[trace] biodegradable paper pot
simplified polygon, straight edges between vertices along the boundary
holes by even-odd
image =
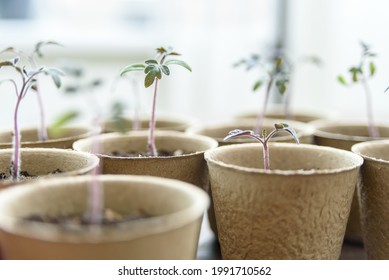
[[[190,127],[187,131],[188,133],[193,134],[205,135],[206,136],[211,137],[218,141],[219,146],[226,145],[241,143],[251,143],[256,141],[248,137],[234,138],[227,141],[223,141],[230,131],[236,129],[249,130],[253,130],[255,123],[253,120],[236,120],[227,123],[211,125],[207,126],[196,126]],[[299,136],[300,143],[311,144],[313,140],[314,128],[313,126],[304,123],[293,121],[270,119],[264,119],[264,128],[269,132],[273,130],[275,123],[286,123],[296,131],[298,138]],[[295,142],[292,136],[285,132],[284,133],[280,133],[271,139],[272,142]]]
[[[331,148],[300,144],[274,143],[270,145],[271,172],[264,172],[262,160],[262,149],[259,144],[244,144],[225,146],[208,151],[205,155],[208,165],[221,251],[223,259],[335,259],[339,258],[359,168],[363,161],[361,157],[349,152]]]
[[[189,127],[197,123],[195,119],[188,116],[178,116],[170,115],[172,116],[167,116],[161,115],[156,117],[156,129],[161,130],[178,131],[183,132]],[[111,121],[106,121],[103,125],[103,131],[107,133],[112,132],[120,132],[119,128],[115,126],[115,122]],[[147,130],[149,127],[150,118],[141,118],[139,123],[140,127],[136,130]],[[133,119],[125,118],[123,123],[124,127],[124,131],[130,131],[134,130],[133,127]]]
[[[151,217],[116,225],[69,227],[22,220],[24,217],[35,214],[54,216],[86,212],[88,197],[88,186],[91,182],[92,177],[87,176],[52,179],[15,187],[0,192],[0,241],[3,247],[3,259],[149,259],[194,259],[196,254],[202,218],[204,212],[208,205],[209,200],[205,192],[189,184],[175,180],[144,176],[112,175],[104,175],[97,178],[103,187],[105,207],[124,215],[136,213],[140,210],[146,211]]]
[[[80,139],[86,138],[92,136],[94,132],[90,129],[85,127],[67,127],[63,129],[61,135],[52,135],[48,129],[49,140],[45,141],[38,141],[38,132],[36,128],[24,129],[21,130],[21,146],[31,148],[52,148],[71,149],[74,142]],[[12,148],[12,131],[4,131],[0,133],[0,149],[8,148]]]
[[[80,175],[90,173],[99,163],[99,158],[96,156],[89,153],[73,151],[73,150],[56,149],[52,148],[21,148],[21,171],[26,171],[31,175],[40,176],[36,178],[28,178],[25,180],[34,180],[43,177]],[[0,172],[4,172],[9,177],[9,168],[13,150],[11,149],[0,149]],[[60,169],[62,173],[50,174],[57,169]],[[11,183],[8,179],[4,184],[7,185]]]
[[[376,259],[389,260],[389,168],[389,140],[382,140],[380,141],[373,141],[357,144],[352,147],[353,152],[360,155],[364,158],[364,163],[361,169],[362,179],[362,183],[358,185],[358,189],[360,200],[362,228],[364,245],[367,255],[369,259]]]
[[[206,165],[204,158],[204,151],[216,147],[218,142],[208,137],[196,135],[189,135],[181,132],[165,131],[156,131],[155,135],[157,149],[169,151],[182,150],[188,153],[183,155],[164,157],[125,157],[109,156],[108,154],[114,151],[124,152],[147,153],[147,145],[148,131],[137,131],[126,134],[120,134],[116,133],[100,135],[98,139],[99,145],[101,149],[99,156],[101,160],[102,170],[104,174],[121,174],[148,175],[176,179],[190,183],[202,187],[206,185],[208,179]],[[93,139],[84,139],[75,142],[73,146],[75,150],[81,151],[90,152],[92,147]]]
[[[354,144],[374,140],[373,138],[369,137],[368,128],[366,124],[349,123],[329,121],[319,121],[311,123],[316,127],[314,141],[317,145],[324,146],[328,146],[349,151]],[[352,205],[349,221],[347,227],[345,238],[348,241],[359,243],[362,243],[362,236],[360,220],[360,211],[358,202],[357,191],[355,194]],[[389,126],[384,125],[377,126],[382,139],[389,138]]]

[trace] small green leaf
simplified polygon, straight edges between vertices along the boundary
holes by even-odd
[[[353,72],[352,75],[352,80],[353,82],[357,82],[358,81],[358,77],[357,72]]]
[[[158,66],[154,65],[149,65],[144,69],[144,73],[147,74],[152,71],[155,71],[155,68]]]
[[[50,45],[54,45],[63,47],[63,45],[54,41],[42,41],[38,42],[35,46],[34,53],[36,53],[38,57],[43,57],[43,52],[42,54],[41,49],[43,46]]]
[[[373,76],[375,74],[376,70],[375,64],[372,62],[369,63],[370,76]]]
[[[170,71],[168,67],[166,65],[162,65],[161,68],[162,72],[166,75],[168,75],[166,76],[170,75]]]
[[[179,56],[182,54],[175,52],[170,52],[169,55],[174,56]]]
[[[161,54],[165,54],[167,51],[165,48],[161,47],[160,47],[156,49],[157,53]]]
[[[343,76],[339,75],[337,78],[338,82],[343,85],[347,86],[347,82],[345,80]]]
[[[150,65],[154,64],[155,65],[159,63],[154,59],[149,60],[145,61],[146,64]]]
[[[156,78],[156,73],[152,71],[150,72],[146,75],[144,84],[145,88],[147,88],[153,84]]]
[[[142,71],[144,70],[146,66],[143,64],[133,64],[129,65],[125,67],[121,70],[120,75],[122,76],[128,72],[133,71]]]
[[[262,86],[263,82],[262,80],[258,80],[253,86],[252,90],[255,92],[257,90]]]
[[[168,60],[163,64],[168,65],[169,65],[173,64],[181,66],[185,68],[190,71],[192,71],[191,67],[185,62],[181,60]]]
[[[59,116],[50,127],[49,129],[51,134],[56,136],[61,135],[63,128],[63,126],[67,124],[78,117],[79,113],[76,111],[69,111],[71,112],[67,112]]]
[[[289,80],[284,79],[286,80],[280,80],[276,81],[276,87],[277,87],[279,92],[282,94],[284,94],[285,93],[287,88],[286,85],[288,81]]]

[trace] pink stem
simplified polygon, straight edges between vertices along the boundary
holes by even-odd
[[[13,156],[13,164],[12,168],[13,168],[12,174],[14,182],[19,180],[20,172],[20,155],[21,141],[21,137],[20,132],[18,126],[18,112],[21,101],[23,97],[23,89],[20,94],[18,96],[14,114],[14,121],[13,142],[14,151]]]
[[[266,91],[265,99],[262,111],[257,115],[256,124],[254,131],[254,132],[259,134],[260,130],[261,130],[263,125],[263,121],[266,115],[267,107],[271,90],[272,89],[273,79],[274,78],[271,78],[268,83]]]
[[[265,141],[262,143],[263,147],[263,153],[264,165],[264,169],[267,173],[270,169],[269,152],[268,146],[268,142],[266,141]]]
[[[102,220],[103,204],[104,204],[103,199],[103,189],[100,182],[98,180],[98,175],[101,175],[100,164],[93,169],[92,174],[92,180],[89,186],[89,212],[88,210],[89,216],[89,224],[101,224]],[[100,144],[98,140],[98,120],[95,120],[93,125],[96,129],[96,133],[92,136],[92,147],[91,152],[94,154],[99,154],[101,150]]]
[[[158,80],[156,77],[155,81],[154,92],[153,96],[152,109],[150,123],[149,136],[148,141],[148,145],[149,155],[152,156],[156,156],[157,154],[155,143],[155,138],[154,134],[155,128],[155,118],[156,104],[157,90],[158,84]]]
[[[371,94],[366,80],[363,76],[362,80],[362,84],[364,88],[366,96],[367,111],[368,121],[368,125],[369,133],[370,137],[374,138],[378,138],[379,136],[379,132],[377,128],[374,123],[372,105]]]

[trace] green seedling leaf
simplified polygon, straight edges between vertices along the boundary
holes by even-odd
[[[161,69],[164,74],[168,76],[169,74],[170,76],[170,71],[168,67],[165,65],[161,65]]]
[[[50,45],[54,45],[63,47],[63,45],[57,42],[53,41],[42,41],[38,42],[35,46],[34,53],[36,53],[39,58],[43,57],[43,52],[42,54],[41,49],[43,46]]]
[[[145,61],[146,64],[151,65],[158,65],[158,62],[154,59],[149,60]]]
[[[128,72],[133,71],[142,71],[144,70],[146,66],[143,64],[133,64],[129,65],[125,67],[121,70],[120,75],[122,76]]]
[[[337,78],[338,82],[343,85],[347,86],[347,82],[345,80],[343,76],[339,75]]]
[[[191,72],[192,72],[192,70],[190,66],[185,62],[181,60],[168,60],[163,64],[166,65],[172,65],[172,64],[181,66],[185,68]]]
[[[253,86],[252,91],[253,89],[253,93],[254,92],[260,88],[263,84],[263,81],[262,80],[258,80]]]
[[[67,112],[59,116],[50,127],[49,129],[51,134],[54,136],[61,136],[63,133],[63,127],[75,119],[79,116],[79,113],[76,111],[69,111],[71,112]]]
[[[152,71],[151,71],[146,75],[144,83],[144,86],[147,88],[152,85],[157,77],[156,72]]]
[[[370,76],[373,76],[375,74],[376,70],[375,64],[372,62],[370,62],[369,65]]]
[[[276,82],[276,86],[281,94],[284,94],[285,93],[287,88],[286,85],[288,82],[288,80],[287,79],[283,79],[281,80],[277,80]]]
[[[162,54],[163,54],[167,53],[167,50],[165,48],[161,47],[157,48],[156,49],[157,53]]]

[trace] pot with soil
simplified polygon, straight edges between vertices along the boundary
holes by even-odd
[[[21,168],[19,182],[54,176],[68,176],[81,175],[89,173],[98,166],[99,160],[97,156],[87,153],[74,151],[72,150],[41,148],[21,148]],[[6,186],[14,184],[18,182],[13,182],[11,174],[10,165],[11,157],[13,153],[13,149],[0,149],[0,173],[1,183]]]
[[[209,200],[205,192],[189,184],[175,180],[144,176],[114,175],[103,175],[98,177],[84,176],[44,180],[7,189],[0,193],[0,240],[3,245],[3,259],[134,259],[194,259],[196,255],[200,229],[203,214],[208,205]],[[88,194],[88,187],[94,179],[102,185],[104,196],[105,220],[104,224],[82,224],[83,216],[87,208]],[[74,215],[80,219],[73,219]]]
[[[38,140],[38,130],[35,128],[21,129],[21,140],[22,138],[21,146],[31,148],[50,148],[71,149],[74,142],[80,139],[87,138],[96,133],[89,128],[85,127],[77,126],[62,127],[60,132],[56,133],[49,129],[48,132],[48,140]],[[0,132],[0,149],[8,148],[12,148],[12,134],[13,132],[9,130]]]
[[[352,151],[364,158],[364,163],[361,168],[362,180],[357,189],[359,194],[361,214],[361,221],[364,245],[367,255],[369,259],[374,259],[389,260],[389,226],[388,222],[389,216],[389,174],[389,140],[381,140],[379,141],[372,141],[356,144],[352,147]]]
[[[234,121],[223,123],[205,126],[196,126],[190,127],[186,132],[192,134],[197,134],[207,136],[213,138],[218,141],[219,146],[226,145],[242,143],[247,143],[254,142],[254,140],[249,138],[242,138],[232,139],[227,142],[223,140],[228,133],[233,130],[237,128],[244,130],[252,130],[254,121],[252,120],[234,120]],[[301,143],[310,144],[313,142],[314,127],[308,124],[303,123],[295,121],[280,120],[272,119],[264,119],[264,123],[263,128],[270,132],[273,128],[275,123],[288,123],[289,126],[294,128]],[[284,135],[280,134],[270,140],[273,142],[295,142],[292,136],[286,134]]]
[[[217,142],[208,137],[197,135],[190,135],[181,132],[167,131],[155,131],[155,142],[158,149],[158,156],[148,156],[147,151],[148,135],[148,131],[134,131],[126,134],[112,133],[98,136],[97,141],[100,148],[99,156],[101,160],[102,174],[121,174],[148,175],[181,180],[201,187],[205,186],[208,180],[204,152],[217,146]],[[93,144],[93,139],[83,139],[74,143],[73,148],[78,151],[91,152]]]
[[[271,169],[266,171],[260,158],[263,154],[260,145],[251,143],[219,147],[206,152],[205,156],[208,166],[220,244],[223,259],[335,259],[339,258],[359,168],[363,161],[361,157],[349,152],[331,148],[303,144],[273,143],[269,145],[271,157]]]
[[[353,145],[359,143],[377,139],[369,136],[369,128],[367,124],[351,122],[320,121],[319,121],[315,122],[312,122],[316,129],[314,139],[315,144],[322,146],[327,146],[350,151]],[[346,241],[363,244],[360,219],[360,211],[358,201],[357,193],[356,191],[353,200],[349,221],[347,227],[345,238]],[[389,138],[389,125],[380,124],[376,126],[379,132],[380,137],[378,139],[382,139]]]

